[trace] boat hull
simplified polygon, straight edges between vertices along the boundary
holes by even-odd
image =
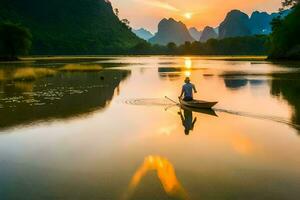
[[[197,100],[189,101],[180,100],[180,104],[183,106],[192,108],[205,109],[210,109],[215,106],[218,102],[210,102]]]

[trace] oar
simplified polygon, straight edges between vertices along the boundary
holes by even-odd
[[[165,97],[165,98],[179,106],[180,106],[180,103],[177,102],[170,98],[166,96]]]
[[[166,99],[176,104],[173,106],[178,106],[180,110],[179,112],[180,112],[182,108],[181,109],[181,104],[170,98],[166,96],[165,97]],[[168,108],[165,110],[168,111]],[[172,114],[173,114],[173,113],[172,112]]]

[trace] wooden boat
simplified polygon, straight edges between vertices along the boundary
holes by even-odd
[[[181,109],[186,110],[193,112],[204,114],[213,116],[218,117],[218,116],[215,111],[209,108],[208,109],[206,108],[194,108],[185,106],[181,104],[181,106],[180,104]]]
[[[194,108],[203,109],[210,109],[218,103],[219,102],[210,102],[198,100],[189,101],[185,101],[181,99],[179,99],[181,105],[185,106],[186,107]]]

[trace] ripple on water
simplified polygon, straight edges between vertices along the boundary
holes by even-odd
[[[156,98],[145,98],[143,99],[128,99],[123,101],[123,103],[131,105],[135,105],[148,106],[168,106],[173,105],[175,104],[166,99]]]

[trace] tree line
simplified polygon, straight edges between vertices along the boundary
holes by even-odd
[[[252,36],[229,38],[219,40],[215,39],[211,39],[204,43],[198,42],[187,42],[182,45],[177,45],[174,43],[170,43],[166,46],[158,45],[153,45],[145,41],[143,41],[132,47],[115,49],[114,51],[107,51],[107,54],[132,55],[159,55],[163,54],[168,55],[184,55],[188,54],[193,55],[266,55],[268,47],[268,36]],[[30,53],[30,49],[32,42],[32,35],[28,29],[17,24],[7,23],[2,23],[0,26],[0,60],[16,60],[18,56],[26,55]],[[89,54],[89,52],[84,52],[84,54]]]
[[[231,38],[219,39],[211,39],[203,43],[198,41],[194,42],[185,42],[185,44],[177,45],[172,42],[165,46],[143,42],[138,44],[129,50],[129,54],[139,54],[144,55],[151,54],[181,55],[267,55],[269,43],[268,36],[262,35],[257,35],[255,36],[235,37]]]
[[[270,36],[270,44],[271,44],[269,57],[272,59],[300,59],[300,20],[299,22],[300,16],[300,0],[285,0],[283,3],[283,7],[292,7],[291,13],[283,19],[277,18],[272,21],[272,33]]]
[[[272,21],[272,32],[270,36],[262,35],[217,39],[211,39],[203,43],[197,41],[195,42],[187,42],[181,45],[177,45],[174,43],[170,43],[165,46],[159,45],[154,45],[144,41],[139,42],[138,44],[132,47],[116,47],[111,51],[106,51],[107,54],[131,55],[158,55],[162,54],[173,55],[253,55],[269,55],[269,58],[274,59],[300,59],[300,3],[299,5],[300,0],[285,0],[283,3],[283,7],[292,7],[291,13],[283,19],[279,17]],[[29,54],[33,38],[29,30],[21,25],[8,22],[2,22],[0,25],[0,60],[16,60],[18,56]],[[89,54],[89,52],[83,52],[83,54]]]

